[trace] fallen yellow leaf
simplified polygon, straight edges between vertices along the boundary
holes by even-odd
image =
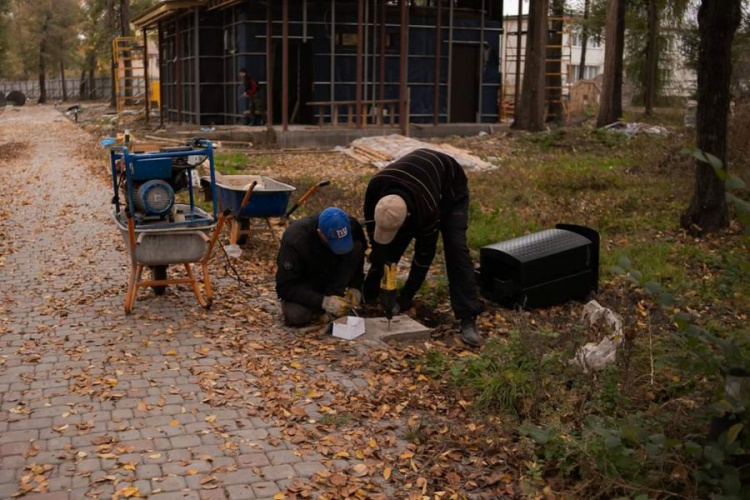
[[[128,486],[122,489],[115,492],[112,499],[116,500],[120,498],[141,498],[140,492],[138,488],[134,486]]]

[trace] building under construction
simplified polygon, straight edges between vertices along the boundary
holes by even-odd
[[[409,123],[497,123],[501,80],[502,0],[163,0],[134,20],[136,28],[150,34],[158,33],[160,69],[161,116],[166,122],[202,125],[242,124],[247,110],[239,69],[245,69],[260,84],[263,122],[286,129],[292,124],[333,125],[355,127],[397,126],[406,129]]]

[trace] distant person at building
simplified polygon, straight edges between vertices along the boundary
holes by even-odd
[[[256,81],[249,74],[246,69],[242,68],[239,72],[242,82],[241,107],[243,115],[243,125],[262,125],[262,120],[260,106],[260,87]]]
[[[313,216],[293,222],[284,234],[277,259],[276,290],[281,302],[282,314],[286,325],[296,327],[307,325],[325,312],[334,317],[341,317],[360,304],[362,297],[361,291],[364,279],[364,256],[367,246],[363,229],[359,223],[340,209],[330,207]]]
[[[455,315],[459,321],[462,342],[474,347],[481,346],[482,340],[477,331],[475,318],[483,311],[483,304],[479,299],[474,267],[467,244],[466,232],[468,227],[469,194],[467,177],[458,162],[449,155],[428,149],[419,149],[405,156],[374,175],[371,179],[365,194],[364,211],[367,231],[373,248],[370,258],[372,265],[365,281],[364,292],[366,302],[377,301],[384,265],[398,262],[414,239],[414,254],[408,279],[400,291],[397,309],[393,314],[410,309],[415,295],[425,280],[437,250],[438,238],[442,234],[451,305]]]

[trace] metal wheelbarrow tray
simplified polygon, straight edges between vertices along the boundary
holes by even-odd
[[[121,233],[131,260],[131,268],[125,302],[125,312],[129,314],[136,300],[139,288],[153,287],[155,292],[165,286],[183,284],[190,286],[201,305],[208,309],[212,303],[212,293],[208,262],[224,220],[223,216],[218,223],[207,213],[199,208],[179,204],[175,206],[186,211],[186,221],[178,225],[163,223],[158,223],[135,226],[133,218],[126,213],[113,211],[112,216]],[[171,265],[183,265],[188,278],[167,279],[166,268]],[[202,271],[202,280],[197,278],[192,268],[193,263],[200,264]],[[150,267],[152,271],[152,280],[142,280],[144,267]],[[199,281],[203,282],[205,297],[201,291]]]
[[[135,256],[136,263],[148,266],[161,266],[199,262],[205,254],[208,247],[210,233],[216,226],[209,214],[199,208],[195,207],[192,216],[192,221],[188,220],[188,224],[180,227],[159,227],[159,224],[135,226],[135,235],[136,239]],[[131,252],[127,222],[124,212],[118,217],[113,211],[112,216],[120,230],[128,252]],[[176,207],[189,212],[190,206],[177,204]]]

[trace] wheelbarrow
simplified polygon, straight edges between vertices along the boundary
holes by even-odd
[[[252,232],[250,225],[251,219],[263,219],[267,225],[267,229],[279,244],[279,238],[271,222],[271,218],[282,218],[282,225],[287,226],[291,215],[320,189],[330,184],[329,180],[322,181],[310,188],[292,207],[288,209],[288,204],[292,194],[297,188],[265,176],[249,175],[217,175],[216,188],[219,205],[222,210],[228,210],[232,217],[228,219],[231,245],[241,245],[245,243],[248,235]],[[254,183],[251,200],[242,205],[248,189]],[[205,186],[209,180],[203,177],[201,181]]]
[[[125,314],[131,313],[139,288],[153,287],[157,294],[163,291],[165,286],[183,284],[190,285],[201,306],[208,309],[212,303],[212,293],[208,261],[216,242],[216,236],[221,230],[224,222],[221,218],[216,224],[206,212],[195,206],[194,211],[197,215],[206,217],[206,223],[202,225],[179,227],[157,227],[149,226],[136,228],[133,217],[128,210],[122,211],[119,215],[113,211],[112,215],[122,235],[130,256],[131,268],[125,300]],[[183,265],[188,277],[168,279],[166,274],[167,266]],[[202,279],[205,292],[204,297],[192,267],[194,263],[202,266]],[[143,269],[147,267],[151,268],[153,273],[151,280],[142,280]],[[188,207],[177,205],[178,209]]]
[[[130,153],[127,147],[113,147],[110,151],[114,210],[111,215],[121,233],[130,257],[131,266],[125,300],[125,313],[130,314],[140,288],[153,287],[155,294],[162,294],[166,286],[182,284],[190,285],[200,304],[206,308],[211,307],[212,295],[208,262],[226,219],[225,214],[217,218],[218,206],[213,203],[213,215],[195,205],[192,184],[192,170],[205,161],[209,161],[211,190],[215,192],[215,175],[212,143],[202,139],[196,139],[180,148],[147,153]],[[168,279],[167,268],[172,265],[183,266],[188,277]],[[175,193],[182,190],[189,190],[189,203],[175,203]],[[205,295],[201,292],[200,281],[193,271],[193,263],[202,266],[202,279]],[[151,269],[151,280],[143,280],[143,270],[147,267]]]

